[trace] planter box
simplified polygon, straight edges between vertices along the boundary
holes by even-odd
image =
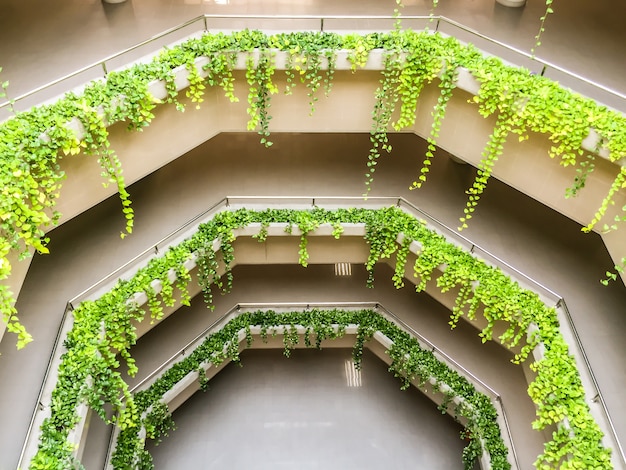
[[[473,95],[478,95],[481,85],[481,84],[471,73],[467,68],[463,67],[458,67],[458,73],[456,83],[457,87],[464,90]]]

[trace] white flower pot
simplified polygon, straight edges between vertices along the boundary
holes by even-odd
[[[526,0],[496,0],[496,2],[504,6],[511,7],[521,7],[525,5],[526,4]]]

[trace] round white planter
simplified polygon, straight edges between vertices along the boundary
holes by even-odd
[[[504,6],[511,7],[521,7],[525,5],[526,4],[526,0],[496,0],[496,2]]]
[[[103,3],[116,4],[123,3],[127,1],[125,0],[103,0]]]

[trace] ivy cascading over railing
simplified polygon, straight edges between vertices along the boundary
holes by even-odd
[[[233,243],[237,229],[258,223],[256,238],[261,242],[267,238],[271,224],[280,223],[290,234],[298,229],[300,264],[308,264],[308,235],[323,225],[332,226],[332,237],[341,238],[344,224],[363,224],[370,251],[366,266],[372,283],[377,261],[396,257],[393,280],[396,287],[402,287],[409,252],[417,253],[413,266],[417,291],[423,290],[437,268],[444,268],[436,280],[436,287],[443,292],[458,288],[457,298],[452,313],[451,326],[462,316],[472,319],[481,314],[487,323],[480,334],[484,342],[492,339],[495,322],[503,321],[508,327],[497,339],[508,347],[521,347],[514,360],[521,362],[541,343],[545,346],[543,355],[529,365],[538,375],[529,388],[529,394],[537,408],[536,429],[543,429],[554,424],[559,428],[536,461],[537,468],[579,468],[589,463],[600,468],[611,468],[610,451],[602,445],[602,433],[591,416],[576,364],[560,331],[554,309],[546,306],[537,295],[522,288],[499,270],[481,261],[428,228],[423,223],[398,208],[382,209],[295,210],[287,209],[222,211],[200,226],[195,234],[153,259],[130,279],[118,282],[115,287],[95,301],[84,301],[74,311],[74,326],[63,343],[68,350],[63,356],[50,408],[51,414],[42,427],[39,451],[32,463],[32,468],[41,468],[47,462],[58,462],[51,468],[65,468],[72,460],[73,445],[67,441],[69,433],[80,420],[75,410],[82,401],[107,420],[104,404],[109,403],[118,413],[114,423],[123,430],[137,425],[141,412],[119,371],[119,356],[126,361],[131,375],[137,370],[129,350],[137,339],[133,322],[143,320],[147,312],[136,301],[138,292],[145,296],[153,319],[159,320],[165,306],[174,305],[174,289],[181,290],[181,304],[189,304],[190,260],[198,267],[198,279],[206,302],[210,307],[214,288],[229,289],[233,280],[230,268],[235,256]],[[159,293],[154,287],[156,280],[162,287]],[[408,375],[419,375],[419,371],[410,369]]]
[[[140,63],[87,85],[80,94],[70,93],[53,104],[33,108],[0,124],[0,179],[3,189],[0,198],[0,280],[7,279],[11,272],[10,251],[26,257],[32,250],[47,253],[45,229],[56,222],[60,215],[54,210],[64,176],[58,163],[64,156],[82,153],[97,156],[106,181],[118,188],[126,221],[126,234],[132,231],[134,216],[119,160],[109,143],[107,125],[123,120],[132,129],[140,129],[152,122],[154,107],[161,103],[171,103],[183,110],[175,78],[179,70],[185,70],[189,85],[184,92],[191,101],[200,106],[206,87],[221,87],[230,101],[236,101],[234,70],[240,54],[245,56],[249,129],[259,132],[262,144],[270,146],[271,97],[280,92],[288,93],[298,83],[306,87],[311,113],[321,93],[330,94],[338,52],[344,51],[354,72],[365,66],[372,51],[381,50],[384,56],[380,85],[377,90],[371,133],[372,146],[367,160],[366,193],[369,189],[381,152],[392,151],[386,135],[390,129],[401,130],[413,124],[420,92],[426,83],[439,79],[441,94],[434,111],[433,124],[423,165],[413,184],[417,188],[425,182],[435,153],[439,129],[460,68],[468,70],[481,85],[474,99],[482,116],[497,115],[496,125],[483,154],[476,180],[468,190],[468,202],[461,220],[461,229],[471,217],[509,134],[516,133],[524,140],[530,131],[547,135],[554,142],[549,156],[559,158],[563,166],[577,166],[578,174],[568,194],[575,195],[584,185],[593,167],[594,154],[583,150],[582,144],[592,128],[599,136],[596,150],[606,146],[611,160],[617,163],[626,155],[626,119],[620,114],[560,87],[557,83],[523,69],[506,66],[497,58],[484,56],[471,45],[463,45],[454,38],[428,32],[396,31],[363,35],[351,34],[343,36],[331,33],[290,33],[271,35],[248,30],[227,34],[205,34],[164,50],[148,63]],[[0,285],[0,309],[9,331],[18,335],[18,347],[22,347],[32,339],[19,321],[12,294],[6,285]],[[624,185],[626,170],[622,169],[586,231],[601,220],[615,195]],[[286,54],[287,89],[279,90],[273,80],[276,72],[275,51]],[[150,86],[159,81],[163,82],[165,91],[162,100],[154,97]],[[606,229],[616,228],[624,216],[618,216],[615,224],[607,225]],[[392,122],[395,111],[400,118]]]
[[[374,310],[346,310],[338,309],[324,310],[316,308],[310,310],[279,313],[270,309],[240,313],[207,336],[201,344],[169,368],[147,388],[133,394],[140,418],[117,434],[116,447],[110,462],[113,469],[132,468],[153,468],[151,456],[144,448],[145,442],[141,431],[150,439],[160,441],[174,425],[165,400],[166,395],[187,377],[196,373],[200,389],[205,390],[208,383],[205,368],[218,367],[226,361],[240,362],[239,348],[240,336],[244,334],[246,347],[251,347],[253,341],[252,328],[260,329],[261,340],[267,342],[269,335],[283,334],[284,353],[287,357],[300,340],[298,329],[304,329],[303,335],[304,346],[321,348],[322,342],[343,337],[349,327],[357,327],[353,358],[356,368],[360,369],[364,345],[378,332],[393,342],[388,352],[392,362],[389,370],[403,381],[402,388],[407,388],[413,378],[417,378],[421,388],[432,378],[436,390],[445,396],[439,408],[444,414],[451,407],[454,415],[467,419],[466,430],[472,438],[462,455],[466,470],[474,467],[474,462],[485,452],[493,469],[510,469],[506,447],[502,440],[497,422],[497,412],[488,397],[476,391],[473,385],[435,357],[432,351],[423,348],[416,339]]]

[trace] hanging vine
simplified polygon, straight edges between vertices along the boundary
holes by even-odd
[[[433,121],[430,134],[427,138],[427,149],[418,180],[412,183],[411,189],[419,189],[426,181],[428,173],[437,148],[436,146],[443,118],[444,118],[448,102],[452,96],[453,91],[456,86],[459,68],[456,62],[445,61],[445,64],[441,73],[439,87],[441,91],[432,113]]]
[[[388,128],[397,103],[399,99],[398,86],[402,72],[403,61],[397,52],[391,52],[385,56],[383,69],[380,84],[375,93],[375,102],[374,109],[372,113],[373,120],[370,135],[370,141],[372,145],[369,151],[367,165],[365,198],[370,193],[378,160],[382,152],[390,153],[392,149],[388,137]]]
[[[246,78],[249,86],[248,99],[248,107],[247,111],[250,118],[247,125],[248,130],[256,130],[261,137],[261,142],[265,147],[269,147],[273,144],[269,139],[269,123],[272,117],[269,113],[271,101],[271,95],[275,94],[279,91],[272,81],[272,77],[275,71],[275,66],[272,53],[266,50],[259,50],[258,61],[255,65],[255,57],[249,54],[246,60]]]
[[[479,165],[476,178],[471,188],[466,191],[469,197],[464,211],[464,215],[460,219],[461,224],[457,230],[462,230],[468,227],[467,223],[472,217],[481,196],[493,171],[493,167],[498,159],[502,154],[504,149],[504,144],[512,129],[514,122],[512,113],[507,109],[498,116],[495,127],[483,152],[481,161]]]
[[[89,84],[80,95],[70,93],[52,105],[40,106],[15,116],[0,124],[0,181],[3,191],[0,200],[0,280],[6,280],[11,274],[11,259],[28,257],[33,251],[48,253],[45,231],[59,221],[60,215],[54,208],[65,176],[60,165],[61,158],[91,153],[99,160],[106,183],[117,187],[125,220],[122,236],[132,232],[134,217],[130,196],[126,188],[119,158],[110,146],[107,125],[122,121],[131,129],[140,130],[149,125],[154,117],[154,108],[162,102],[150,93],[149,85],[161,80],[165,88],[165,101],[184,109],[177,95],[175,75],[185,69],[190,86],[184,92],[190,101],[201,104],[207,86],[220,86],[229,100],[236,102],[234,70],[239,52],[247,53],[246,76],[248,84],[248,127],[259,132],[264,146],[271,146],[269,135],[271,95],[279,91],[273,81],[276,49],[287,54],[287,93],[299,78],[305,77],[311,112],[321,87],[327,94],[331,89],[337,51],[346,50],[353,72],[365,65],[373,49],[381,49],[385,55],[381,79],[376,91],[370,136],[371,148],[368,154],[365,195],[370,193],[379,156],[391,150],[387,132],[399,103],[399,117],[392,127],[397,130],[413,126],[419,93],[425,83],[440,74],[440,96],[433,112],[433,122],[424,163],[414,187],[424,182],[435,153],[436,141],[454,81],[455,66],[466,67],[481,85],[478,100],[480,115],[509,115],[503,107],[510,107],[511,132],[520,132],[520,138],[525,139],[529,131],[546,134],[553,143],[549,156],[559,158],[562,166],[576,166],[577,176],[565,195],[573,196],[581,191],[595,167],[595,155],[583,152],[581,144],[592,129],[599,135],[598,146],[607,147],[610,161],[617,163],[626,155],[626,117],[571,92],[544,77],[533,75],[527,71],[506,66],[496,58],[483,56],[474,48],[437,34],[402,31],[399,27],[389,33],[341,36],[330,33],[293,33],[268,36],[258,31],[206,34],[163,51],[149,63],[138,63],[125,70],[109,73],[106,78]],[[469,191],[469,199],[461,226],[471,217],[491,172],[503,133],[499,129],[492,134],[475,183]],[[3,320],[18,337],[18,347],[23,347],[31,338],[19,321],[10,288],[0,284],[0,305]],[[600,220],[624,183],[618,174],[607,197],[585,230],[591,230]],[[604,230],[614,230],[625,218],[622,211]],[[509,96],[519,89],[525,105],[520,108]],[[542,24],[553,10],[548,0]],[[308,65],[298,61],[308,55]]]
[[[590,232],[593,228],[604,216],[609,206],[613,204],[613,199],[616,193],[621,189],[626,187],[626,167],[621,167],[610,188],[607,195],[603,200],[600,207],[595,214],[593,219],[587,226],[583,228],[583,231]],[[617,229],[616,225],[611,226],[605,225],[604,229],[606,230],[613,229]],[[621,220],[621,216],[617,216],[615,221],[617,222]]]
[[[539,30],[535,38],[535,43],[531,49],[531,54],[534,58],[536,50],[541,44],[541,38],[545,30],[545,23],[547,19],[550,14],[554,13],[552,6],[553,0],[545,0],[546,9],[543,15],[540,19],[540,25]]]
[[[595,169],[595,156],[589,153],[588,152],[585,156],[584,160],[580,162],[576,171],[576,175],[573,183],[570,187],[566,189],[565,197],[569,198],[577,196],[580,190],[584,188],[588,178]]]

